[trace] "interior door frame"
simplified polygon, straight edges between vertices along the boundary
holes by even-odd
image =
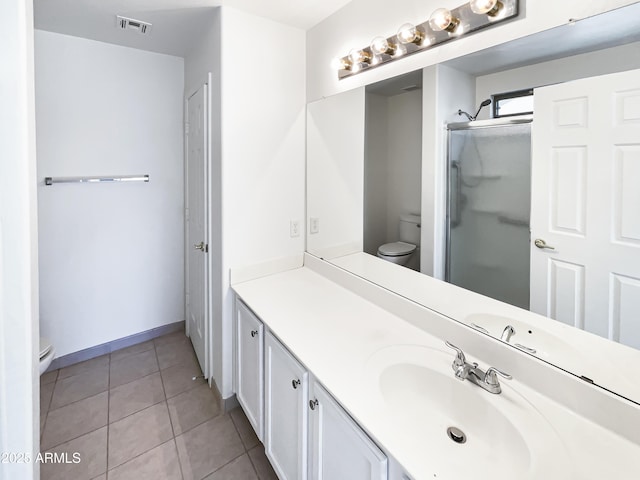
[[[183,120],[184,150],[183,154],[184,178],[184,231],[184,311],[186,336],[191,336],[188,314],[188,306],[187,297],[189,277],[189,263],[188,258],[191,244],[189,238],[187,218],[187,201],[189,193],[188,160],[188,132],[187,128],[189,115],[188,101],[201,88],[205,88],[206,98],[205,106],[206,110],[207,126],[205,130],[206,140],[205,167],[205,179],[206,183],[205,192],[206,201],[205,210],[205,237],[204,241],[208,246],[212,237],[212,224],[210,216],[211,202],[212,197],[210,176],[211,168],[211,153],[212,149],[211,120],[212,72],[208,72],[205,78],[198,82],[195,88],[186,92],[184,99],[184,116]],[[206,254],[205,273],[207,284],[205,292],[205,346],[204,377],[211,384],[213,380],[213,368],[212,361],[213,357],[211,349],[213,344],[212,305],[212,274],[213,270],[211,256]]]

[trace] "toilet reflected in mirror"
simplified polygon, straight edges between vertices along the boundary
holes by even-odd
[[[418,215],[408,214],[406,215],[401,215],[399,221],[399,241],[384,244],[379,247],[377,251],[377,256],[387,261],[419,271],[420,264],[419,259],[420,229],[420,218]]]
[[[364,189],[364,251],[389,261],[420,271],[420,227],[422,155],[422,70],[367,86],[365,96],[365,134]]]

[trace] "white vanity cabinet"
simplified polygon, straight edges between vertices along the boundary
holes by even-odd
[[[310,418],[310,480],[332,480],[336,479],[363,480],[387,480],[387,457],[369,438],[362,430],[320,384],[314,380],[311,384],[309,395]]]
[[[236,392],[237,398],[259,439],[263,441],[264,381],[263,343],[264,335],[264,325],[249,309],[244,303],[236,299]]]
[[[280,480],[388,480],[388,461],[385,455],[312,375],[241,300],[236,298],[236,390],[237,398],[260,439],[264,443],[266,455]]]
[[[284,347],[273,335],[267,333],[265,341],[265,452],[280,480],[305,480],[307,476],[307,446],[308,404],[308,372]]]

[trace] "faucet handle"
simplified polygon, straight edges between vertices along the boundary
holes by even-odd
[[[513,377],[509,374],[502,371],[494,367],[490,367],[485,374],[484,382],[488,385],[494,386],[498,386],[499,384],[496,374],[499,375],[508,380],[511,380]]]
[[[456,356],[453,365],[455,371],[456,367],[459,367],[464,366],[466,362],[466,359],[464,353],[461,349],[447,341],[445,341],[446,346],[456,351]]]

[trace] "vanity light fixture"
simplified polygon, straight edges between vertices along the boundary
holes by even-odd
[[[334,69],[340,71],[347,71],[351,70],[351,62],[346,58],[341,58],[335,57],[337,58],[334,58],[331,65],[332,65],[332,69]]]
[[[393,56],[397,50],[397,46],[383,37],[379,36],[373,39],[370,45],[370,48],[373,53],[377,55],[388,55]]]
[[[497,16],[503,8],[503,3],[499,0],[472,0],[468,3],[472,11],[477,14],[485,14],[491,17]]]
[[[414,24],[406,23],[401,26],[397,33],[397,37],[399,42],[406,45],[412,43],[420,46],[425,36],[424,32],[419,30]]]
[[[369,64],[372,59],[371,53],[363,49],[352,49],[349,54],[349,58],[352,65],[365,64]]]
[[[450,10],[445,8],[439,8],[433,12],[429,20],[429,26],[435,31],[446,31],[450,33],[454,32],[460,24],[460,19],[453,16]]]
[[[381,36],[375,37],[367,47],[352,50],[348,55],[337,59],[331,65],[338,73],[338,78],[342,79],[399,59],[405,56],[435,47],[439,44],[457,39],[484,28],[491,27],[501,22],[518,16],[519,10],[519,0],[469,0],[455,9],[440,8],[434,11],[428,20],[416,25],[408,23],[401,26],[395,35],[386,38]]]

